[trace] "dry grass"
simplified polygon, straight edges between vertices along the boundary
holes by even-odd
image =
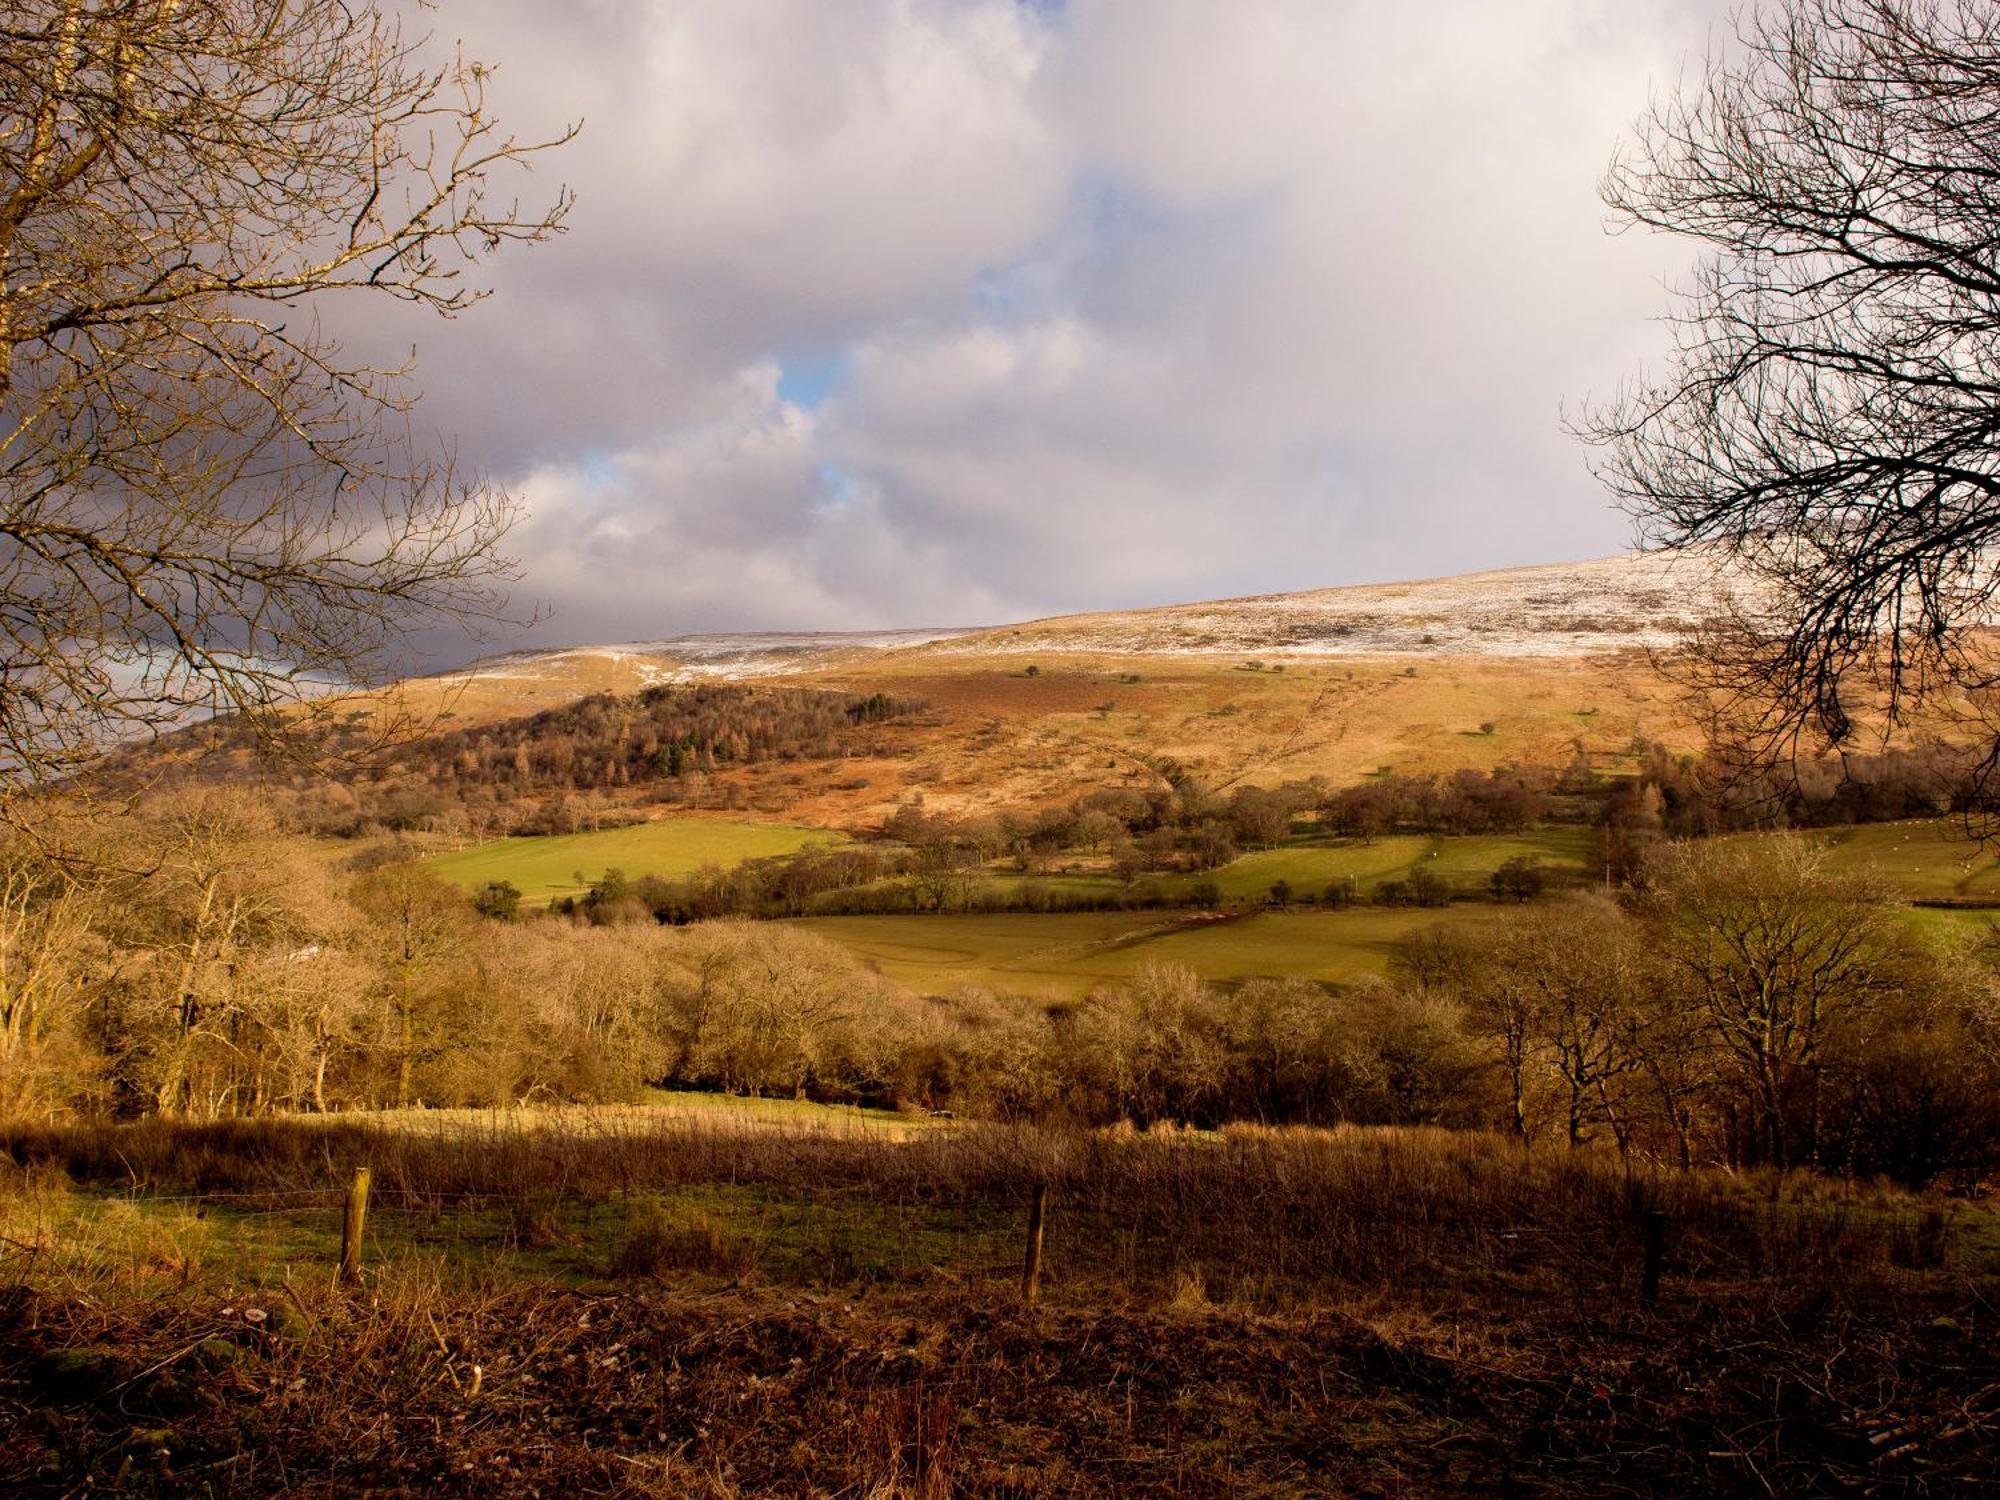
[[[88,1480],[131,1493],[343,1494],[365,1485],[456,1494],[818,1495],[1779,1492],[1966,1493],[1984,1479],[2000,1427],[1992,1220],[1984,1210],[1819,1180],[1629,1173],[1612,1157],[1523,1151],[1495,1138],[1416,1131],[1232,1130],[1220,1135],[941,1130],[895,1140],[617,1121],[599,1129],[416,1132],[347,1121],[0,1131],[0,1472],[28,1476],[23,1493],[68,1493]],[[362,1290],[332,1284],[331,1205],[351,1165],[372,1165],[381,1197]],[[1037,1180],[1052,1184],[1044,1304],[1026,1309],[1014,1294],[1024,1196]],[[1660,1306],[1637,1299],[1641,1214],[1657,1205],[1672,1227]]]
[[[712,796],[735,787],[747,808],[825,827],[855,830],[877,825],[901,798],[920,790],[933,810],[960,812],[1032,805],[1140,775],[1139,759],[1164,754],[1219,780],[1243,774],[1259,784],[1323,774],[1336,785],[1351,783],[1388,764],[1405,773],[1491,767],[1504,762],[1564,765],[1581,742],[1606,768],[1621,764],[1635,734],[1693,749],[1698,739],[1685,707],[1639,652],[1572,659],[1394,655],[1290,663],[1285,672],[1246,672],[1237,656],[1120,655],[1097,652],[1048,653],[1031,679],[1018,655],[937,654],[920,650],[866,655],[782,679],[783,685],[920,696],[937,710],[926,726],[895,726],[890,757],[809,768],[785,761],[733,769],[713,777]],[[445,728],[538,712],[596,691],[637,691],[639,666],[586,654],[552,659],[522,677],[414,680],[398,689],[405,711],[422,720],[450,711]]]
[[[799,684],[921,696],[937,710],[937,725],[913,737],[903,761],[871,770],[868,790],[810,795],[791,815],[830,826],[861,827],[914,787],[934,811],[976,811],[1071,798],[1082,788],[1118,783],[1145,758],[1164,754],[1217,780],[1245,774],[1258,784],[1323,775],[1334,785],[1351,784],[1387,765],[1406,773],[1492,767],[1503,762],[1564,765],[1581,742],[1606,769],[1617,767],[1637,734],[1692,749],[1699,740],[1684,705],[1640,653],[1577,659],[1434,657],[1412,663],[1409,657],[1358,657],[1291,665],[1284,673],[1242,671],[1237,657],[1048,654],[1035,678],[1022,677],[1022,658],[910,653],[801,677]],[[1496,725],[1493,735],[1468,733],[1487,721]]]
[[[1052,1265],[1133,1285],[1200,1263],[1215,1286],[1309,1288],[1327,1282],[1477,1279],[1524,1266],[1553,1272],[1569,1295],[1607,1295],[1631,1277],[1644,1212],[1661,1208],[1674,1226],[1677,1261],[1688,1278],[1780,1277],[1790,1290],[1823,1290],[1907,1262],[1920,1231],[1948,1249],[1967,1207],[1926,1202],[1877,1187],[1814,1177],[1652,1172],[1599,1152],[1526,1151],[1492,1135],[1434,1130],[1254,1128],[1205,1133],[963,1128],[900,1137],[775,1129],[740,1131],[690,1118],[659,1122],[624,1111],[529,1132],[470,1120],[424,1132],[360,1118],[0,1129],[0,1158],[13,1161],[24,1183],[108,1190],[113,1211],[165,1200],[272,1214],[300,1201],[335,1203],[355,1165],[369,1165],[382,1211],[430,1215],[499,1205],[523,1242],[559,1238],[548,1226],[573,1210],[665,1193],[728,1188],[771,1201],[823,1202],[896,1219],[1010,1217],[1036,1182],[1047,1182],[1063,1210],[1051,1227]]]
[[[742,1277],[753,1270],[757,1262],[757,1248],[748,1238],[725,1230],[706,1215],[698,1213],[677,1221],[655,1202],[642,1198],[628,1209],[625,1226],[610,1261],[610,1275],[625,1278],[656,1276],[673,1270]]]

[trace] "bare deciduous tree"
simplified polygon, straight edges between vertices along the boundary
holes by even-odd
[[[359,879],[351,896],[375,937],[375,958],[386,980],[387,1047],[395,1061],[394,1105],[405,1108],[412,1102],[412,1077],[423,1029],[420,1016],[420,982],[429,970],[450,959],[466,945],[471,908],[463,895],[430,871],[411,862],[391,864]],[[433,1037],[432,1046],[442,1046],[442,1039]]]
[[[10,842],[0,841],[0,1113],[21,1114],[50,1100],[36,1097],[39,1090],[61,1096],[61,1081],[44,1078],[40,1055],[87,1002],[90,941],[89,897],[63,869]]]
[[[1726,723],[1767,755],[1843,745],[1877,713],[1892,725],[1922,703],[1964,709],[1997,682],[1977,632],[2000,590],[2000,258],[2000,11],[1983,0],[1789,0],[1746,11],[1699,85],[1656,103],[1606,177],[1604,197],[1622,222],[1695,238],[1709,253],[1670,319],[1676,336],[1667,369],[1584,418],[1582,435],[1601,446],[1600,474],[1656,545],[1715,545],[1747,567],[1754,586],[1743,614],[1695,655],[1697,678],[1727,702]]]
[[[1675,844],[1656,861],[1656,891],[1661,920],[1653,939],[1663,959],[1683,975],[1715,1045],[1735,1073],[1746,1114],[1736,1125],[1753,1140],[1731,1154],[1757,1156],[1782,1168],[1819,1164],[1828,1052],[1835,1036],[1859,1023],[1898,991],[1896,905],[1875,878],[1834,874],[1826,868],[1825,849],[1794,839],[1767,837]]]
[[[380,370],[347,355],[319,322],[329,297],[396,299],[451,316],[481,299],[466,270],[505,241],[538,241],[561,228],[570,195],[528,210],[500,194],[494,177],[556,142],[525,143],[503,133],[484,105],[487,69],[468,60],[437,68],[379,0],[18,0],[0,9],[0,793],[69,771],[110,738],[172,725],[208,709],[241,710],[275,726],[275,710],[326,683],[369,680],[411,628],[442,619],[495,616],[508,566],[495,550],[513,514],[510,500],[413,435],[408,369]]]

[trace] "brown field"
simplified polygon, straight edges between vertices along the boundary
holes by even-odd
[[[1619,770],[1638,736],[1692,751],[1700,741],[1677,691],[1639,650],[1587,658],[1403,655],[1308,658],[1076,653],[1026,656],[915,649],[845,654],[831,664],[765,679],[776,685],[915,697],[934,707],[925,724],[886,726],[894,754],[827,764],[772,762],[718,773],[716,783],[740,788],[746,805],[759,813],[846,831],[867,827],[916,794],[935,811],[972,812],[1066,800],[1094,786],[1152,783],[1148,760],[1171,759],[1213,784],[1322,778],[1346,785],[1388,767],[1402,774],[1488,768],[1508,762],[1560,767],[1582,750],[1600,770]],[[524,667],[522,675],[418,678],[352,703],[407,726],[440,729],[543,711],[595,691],[634,692],[647,684],[640,665],[582,653]]]
[[[1582,661],[1533,658],[1354,658],[1252,671],[1229,658],[1068,656],[1037,658],[1038,676],[1024,677],[1019,660],[909,653],[871,663],[866,675],[836,671],[797,680],[856,690],[883,690],[925,698],[941,710],[943,721],[901,774],[935,806],[951,809],[1038,802],[1129,776],[1143,776],[1141,757],[1168,757],[1216,782],[1237,778],[1263,783],[1321,775],[1339,785],[1388,767],[1402,773],[1490,767],[1509,761],[1561,765],[1581,748],[1603,767],[1614,766],[1639,735],[1693,748],[1695,741],[1673,691],[1640,653]]]

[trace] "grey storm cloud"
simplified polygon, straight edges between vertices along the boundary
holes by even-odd
[[[579,197],[567,236],[491,264],[492,301],[452,323],[377,323],[359,340],[415,343],[425,419],[524,501],[522,593],[550,606],[539,641],[637,639],[694,630],[950,624],[1456,571],[1610,552],[1628,539],[1560,425],[1561,405],[1607,390],[1660,350],[1661,284],[1686,270],[1685,246],[1607,232],[1594,187],[1630,119],[1701,58],[1722,15],[1710,0],[1437,0],[1420,8],[1315,0],[729,0],[450,0],[424,17],[439,42],[496,63],[495,110],[523,135],[583,119],[583,135],[516,185],[527,198],[567,181]]]

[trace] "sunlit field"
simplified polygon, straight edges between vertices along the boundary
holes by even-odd
[[[1837,870],[1873,870],[1912,900],[2000,901],[2000,856],[1976,840],[1961,821],[1942,819],[1856,826],[1825,831],[1814,836],[1824,838],[1830,848],[1829,865]]]
[[[1255,976],[1291,975],[1342,983],[1386,972],[1396,941],[1446,919],[1486,923],[1504,919],[1497,907],[1465,907],[1434,910],[1361,908],[1327,911],[1259,911],[1231,915],[1177,912],[996,914],[811,918],[797,924],[844,945],[900,983],[931,993],[952,993],[967,986],[1078,998],[1098,985],[1130,977],[1151,963],[1182,964],[1210,981],[1227,982]]]
[[[540,905],[565,895],[580,894],[610,869],[620,869],[629,876],[685,877],[708,865],[729,867],[750,859],[788,856],[816,843],[838,843],[840,835],[798,825],[691,818],[672,818],[601,831],[543,837],[506,838],[433,858],[424,863],[441,877],[470,892],[496,881],[512,882],[528,904]]]

